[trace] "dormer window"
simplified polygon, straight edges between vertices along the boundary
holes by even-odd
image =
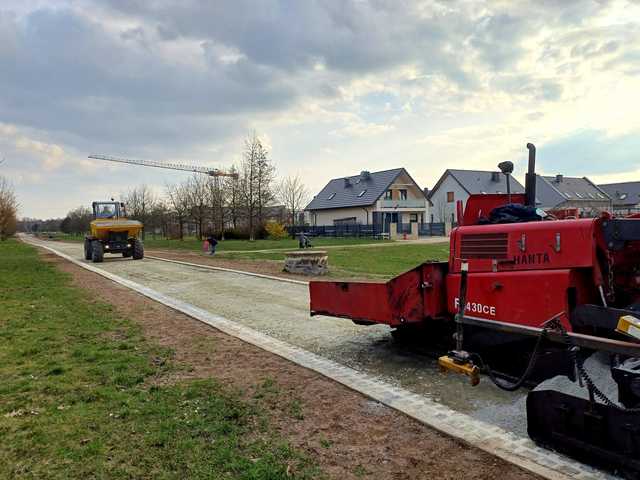
[[[334,193],[336,192],[332,193],[328,196],[327,200],[331,200],[335,197],[336,193]]]
[[[366,190],[362,190],[358,195],[358,197],[362,197],[366,192],[368,190],[364,189]]]
[[[390,190],[386,190],[384,194],[384,200],[392,200],[392,191]]]

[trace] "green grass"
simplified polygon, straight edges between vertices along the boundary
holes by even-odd
[[[298,248],[298,240],[288,238],[281,240],[256,240],[252,242],[245,240],[230,240],[220,241],[217,247],[217,251],[221,252],[228,251],[249,251],[275,249],[294,249]],[[144,242],[145,248],[156,249],[163,249],[185,251],[201,251],[203,242],[194,237],[186,237],[182,240],[165,239],[159,237],[155,238],[151,235],[147,235]],[[352,245],[385,243],[389,243],[389,240],[378,240],[371,238],[312,238],[313,247],[318,247],[338,245]],[[84,239],[84,235],[76,235],[72,234],[56,233],[52,240],[57,240],[75,242],[82,242]],[[47,239],[46,235],[42,238]]]
[[[298,239],[269,240],[265,240],[256,240],[252,242],[245,240],[228,240],[220,241],[217,246],[217,251],[221,252],[230,251],[249,251],[275,249],[298,249]],[[170,249],[196,251],[202,250],[202,242],[193,237],[189,237],[182,240],[155,239],[148,235],[144,242],[146,248]],[[318,247],[334,245],[355,245],[377,243],[390,242],[387,240],[377,240],[370,238],[314,238],[312,241],[314,247]]]
[[[295,478],[312,478],[319,474],[312,462],[289,446],[269,425],[269,416],[260,398],[247,398],[209,379],[165,385],[154,380],[181,367],[172,363],[172,352],[149,343],[130,320],[119,317],[109,305],[91,300],[86,292],[71,286],[69,276],[40,260],[33,248],[15,241],[0,242],[0,411],[0,478],[155,478],[162,479],[183,478],[286,479],[288,467],[295,473]],[[279,395],[270,383],[268,395]],[[290,421],[294,421],[299,412],[293,411]]]
[[[382,247],[366,246],[341,249],[337,248],[327,250],[329,258],[329,268],[332,276],[336,277],[353,276],[378,277],[391,277],[410,269],[428,260],[447,260],[449,252],[449,243],[423,244],[414,244],[396,244]],[[225,254],[224,259],[280,260],[284,259],[285,253],[281,252],[243,252]]]

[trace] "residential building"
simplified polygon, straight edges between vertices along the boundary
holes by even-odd
[[[567,177],[562,175],[548,176],[536,175],[536,202],[538,206],[546,210],[555,209],[577,208],[581,216],[594,216],[605,210],[610,208],[611,200],[608,194],[592,182],[586,177]]]
[[[428,202],[423,191],[404,168],[374,172],[363,171],[358,175],[342,178],[332,179],[313,199],[305,209],[309,215],[310,224],[318,226],[353,224],[372,224],[380,227],[380,231],[389,232],[390,223],[423,223],[428,221]]]
[[[506,176],[500,172],[452,169],[447,169],[429,193],[428,198],[431,204],[432,222],[455,222],[456,203],[460,199],[465,207],[469,195],[476,194],[507,193]],[[512,193],[524,193],[524,188],[515,178],[510,177],[510,188]]]
[[[640,182],[636,181],[634,182],[628,182],[605,184],[598,185],[598,187],[609,195],[612,203],[611,208],[614,214],[625,214],[636,213],[640,211]]]

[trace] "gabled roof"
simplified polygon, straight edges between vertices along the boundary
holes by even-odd
[[[505,175],[499,172],[472,170],[451,169],[447,169],[430,192],[428,198],[430,199],[440,186],[449,174],[468,194],[495,193],[506,193],[507,189]],[[512,176],[510,181],[511,193],[524,193],[524,187]]]
[[[315,210],[339,208],[365,206],[369,206],[376,202],[395,180],[400,174],[405,173],[415,184],[415,182],[404,168],[394,169],[376,172],[371,172],[366,175],[357,175],[332,179],[313,199],[304,210]],[[422,190],[416,183],[416,187],[422,192]]]
[[[608,203],[610,199],[606,192],[597,186],[586,177],[569,177],[563,176],[559,182],[558,176],[548,176],[536,175],[536,197],[538,202],[544,207],[549,208],[554,207],[566,201],[577,202],[599,202]]]
[[[598,185],[599,188],[607,193],[612,200],[614,206],[619,205],[636,205],[640,203],[640,182],[637,181],[633,182],[628,182],[605,184]]]

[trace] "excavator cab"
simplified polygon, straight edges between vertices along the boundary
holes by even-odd
[[[116,202],[93,202],[93,212],[94,218],[105,218],[109,219],[121,217],[121,208],[124,204]]]

